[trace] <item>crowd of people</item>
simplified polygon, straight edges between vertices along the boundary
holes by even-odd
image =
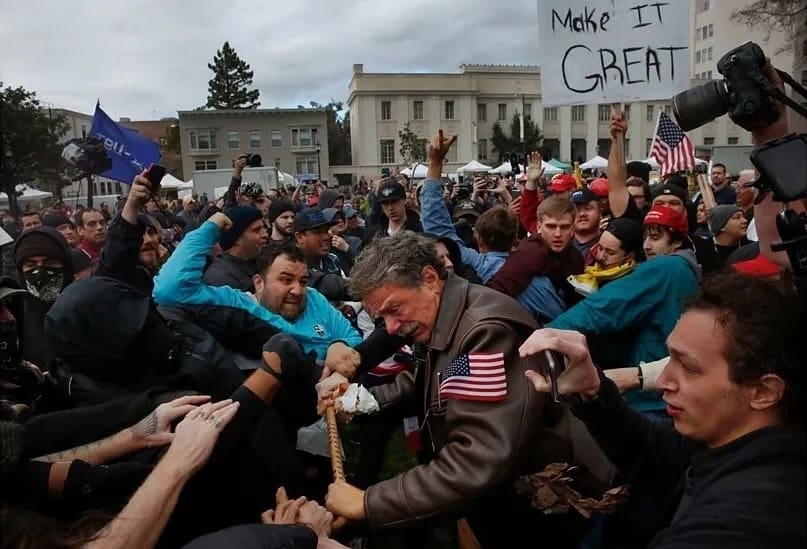
[[[524,173],[506,177],[477,174],[455,183],[442,177],[444,159],[456,139],[440,132],[429,143],[427,177],[416,182],[394,173],[345,188],[311,180],[285,190],[241,184],[247,157],[238,157],[229,187],[221,200],[196,195],[170,201],[141,173],[115,207],[67,209],[62,203],[4,218],[3,277],[0,281],[0,474],[2,478],[2,547],[355,547],[377,530],[392,531],[401,546],[706,547],[803,547],[805,502],[804,375],[799,351],[804,297],[795,294],[786,259],[771,252],[777,204],[751,186],[753,171],[730,174],[718,163],[710,173],[715,206],[692,192],[685,175],[674,175],[651,187],[649,165],[626,161],[613,145],[606,174],[544,176],[540,154],[530,153]],[[346,407],[340,396],[351,383],[360,383],[377,413],[356,414],[345,434],[358,444],[346,481],[331,482],[329,461],[300,449],[325,434],[313,427],[327,406]],[[547,485],[539,497],[519,489],[519,478],[561,462],[571,465],[576,489],[595,500],[611,487],[628,486],[627,500],[612,514],[550,513],[539,502],[570,496]],[[402,426],[418,465],[384,480],[382,470],[389,440]],[[613,112],[610,137],[618,144],[629,131],[623,112]],[[754,132],[761,143],[787,129],[782,121]],[[549,376],[551,351],[563,357],[563,372]]]

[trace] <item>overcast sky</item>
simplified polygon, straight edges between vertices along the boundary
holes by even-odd
[[[535,0],[510,0],[503,2],[472,0],[235,0],[228,3],[210,0],[126,0],[122,2],[85,0],[1,0],[0,9],[0,82],[36,91],[43,103],[91,114],[97,97],[112,119],[128,116],[135,120],[175,116],[177,110],[192,109],[206,103],[207,83],[213,73],[206,67],[226,39],[251,66],[262,107],[292,107],[312,101],[345,100],[353,63],[363,63],[366,72],[455,72],[461,63],[537,64],[537,12]]]

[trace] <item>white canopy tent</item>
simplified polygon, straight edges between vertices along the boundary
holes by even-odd
[[[422,163],[417,163],[400,171],[401,174],[412,179],[425,179],[427,172],[427,166]]]
[[[600,156],[595,156],[579,166],[582,169],[605,169],[608,163],[607,159]]]
[[[499,166],[489,171],[489,173],[500,175],[505,175],[512,172],[512,165],[508,162],[504,162]],[[550,176],[563,173],[563,170],[552,165],[545,161],[542,161],[542,166],[544,170],[544,175]],[[524,165],[520,165],[520,173],[525,174],[526,170]]]
[[[457,171],[460,173],[477,173],[481,172],[488,173],[492,168],[481,163],[473,159],[472,161],[461,167]]]
[[[170,174],[166,174],[161,181],[161,188],[168,190],[187,190],[193,188],[193,182],[192,180],[185,182],[177,178]]]
[[[18,196],[16,200],[21,201],[34,200],[41,199],[50,198],[53,196],[52,193],[43,191],[36,189],[30,188],[26,186],[23,190],[22,195]],[[4,192],[0,192],[0,201],[8,201],[8,195]]]

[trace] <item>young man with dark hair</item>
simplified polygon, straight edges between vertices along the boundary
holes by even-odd
[[[39,212],[34,211],[30,211],[21,213],[19,217],[19,222],[21,230],[23,231],[35,228],[42,226],[42,218]]]
[[[517,249],[511,253],[505,263],[486,284],[490,287],[511,296],[519,295],[529,284],[533,277],[548,277],[556,291],[562,296],[566,305],[571,306],[576,300],[566,280],[568,276],[584,272],[584,259],[572,244],[576,213],[574,205],[568,200],[557,197],[550,197],[540,203],[537,209],[536,234],[521,242]]]
[[[616,387],[595,365],[584,337],[577,333],[550,329],[536,331],[520,348],[521,356],[540,355],[551,349],[568,357],[567,368],[558,380],[559,393],[580,395],[582,400],[571,408],[618,467],[630,467],[638,455],[643,457],[642,481],[653,489],[646,507],[665,512],[665,522],[654,529],[654,539],[630,539],[630,546],[701,549],[723,547],[755,549],[760,547],[803,548],[807,539],[804,517],[807,511],[804,376],[802,344],[804,329],[799,296],[780,282],[726,273],[707,280],[701,293],[689,304],[667,340],[670,361],[655,384],[661,389],[672,423],[654,421],[628,408]],[[526,372],[538,392],[548,391],[548,382],[535,372]]]
[[[737,198],[735,191],[731,186],[731,177],[729,176],[725,165],[721,163],[715,163],[712,165],[711,178],[714,197],[718,205],[732,205],[736,204]]]
[[[85,252],[95,264],[100,258],[106,239],[107,223],[106,219],[101,212],[93,209],[86,209],[76,215],[76,223],[81,241],[77,247]]]

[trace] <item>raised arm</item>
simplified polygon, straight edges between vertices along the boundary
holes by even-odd
[[[624,135],[628,132],[624,112],[620,109],[615,108],[612,112],[610,129],[611,143],[607,169],[607,177],[609,184],[609,203],[612,214],[616,218],[623,216],[627,210],[629,201],[631,197],[627,189],[627,172],[624,151]]]

